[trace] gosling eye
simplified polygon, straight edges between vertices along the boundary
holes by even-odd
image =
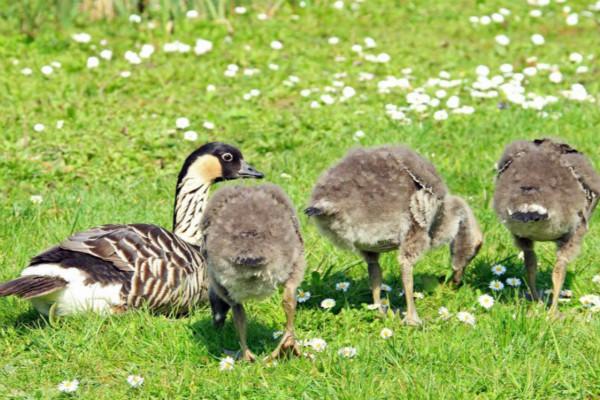
[[[221,157],[223,161],[227,162],[231,162],[233,159],[233,155],[230,153],[224,153]]]

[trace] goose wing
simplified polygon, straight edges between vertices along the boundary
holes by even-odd
[[[151,307],[158,307],[167,304],[173,300],[173,296],[178,296],[187,303],[197,294],[201,293],[202,289],[198,283],[203,280],[204,270],[198,270],[203,264],[199,251],[170,232],[155,225],[142,224],[106,225],[75,234],[58,245],[64,249],[90,255],[111,263],[116,269],[133,273],[127,303],[137,306],[143,301],[147,301]],[[192,275],[196,277],[190,287],[186,287],[185,279]],[[186,289],[191,289],[193,293],[185,293]]]

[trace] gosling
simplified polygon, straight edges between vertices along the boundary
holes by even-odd
[[[250,187],[228,187],[218,190],[211,199],[202,220],[205,244],[204,251],[208,267],[209,293],[214,325],[222,328],[228,309],[232,308],[234,324],[239,335],[242,360],[253,361],[257,358],[248,348],[246,334],[246,316],[243,304],[249,300],[260,300],[271,296],[279,285],[284,287],[282,304],[287,320],[284,334],[277,348],[271,353],[270,358],[274,359],[290,351],[295,355],[302,354],[294,336],[294,322],[296,307],[296,290],[303,279],[305,267],[304,248],[297,217],[291,202],[280,188],[271,184]]]
[[[421,321],[416,311],[413,294],[413,266],[426,251],[434,247],[449,243],[452,257],[453,283],[459,284],[466,266],[478,252],[482,242],[482,234],[472,211],[463,199],[449,194],[447,188],[432,164],[408,148],[401,146],[385,146],[377,148],[352,150],[338,163],[320,177],[313,191],[310,205],[304,212],[309,216],[314,217],[318,228],[338,246],[358,252],[367,263],[374,304],[379,304],[381,313],[386,310],[381,305],[381,269],[378,261],[380,253],[399,249],[398,260],[402,268],[402,280],[405,292],[407,310],[404,322],[410,325],[420,325]]]
[[[523,251],[527,273],[526,278],[533,300],[540,300],[536,285],[537,260],[534,250],[534,241],[554,241],[557,245],[557,258],[552,274],[553,287],[550,314],[554,317],[558,316],[558,302],[560,293],[566,274],[567,264],[575,258],[578,253],[584,236],[588,229],[588,222],[597,204],[600,191],[600,178],[584,155],[566,144],[549,139],[540,139],[532,141],[517,141],[507,146],[498,164],[494,202],[494,208],[500,220],[513,235],[516,246]]]

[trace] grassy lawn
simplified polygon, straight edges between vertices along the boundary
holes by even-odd
[[[589,0],[535,7],[524,1],[378,1],[346,2],[341,10],[326,1],[307,1],[307,7],[283,5],[271,19],[259,20],[259,5],[231,18],[232,35],[225,24],[183,18],[170,36],[158,21],[151,30],[145,17],[139,25],[124,18],[111,22],[81,23],[61,29],[48,22],[32,41],[19,34],[14,16],[0,19],[0,272],[1,282],[17,276],[29,258],[78,230],[105,223],[148,222],[170,228],[176,174],[187,154],[204,142],[218,140],[240,146],[246,159],[291,196],[299,212],[306,206],[312,186],[320,173],[354,146],[403,142],[432,160],[452,191],[469,199],[485,234],[485,246],[466,271],[465,284],[458,291],[438,283],[437,277],[451,272],[447,247],[430,253],[415,266],[416,289],[425,294],[416,304],[424,324],[422,328],[404,327],[398,318],[383,320],[365,307],[370,301],[366,267],[357,256],[334,248],[304,216],[300,216],[309,266],[303,286],[313,297],[299,306],[296,329],[299,339],[324,338],[328,348],[311,358],[294,359],[274,365],[237,363],[232,371],[219,371],[223,350],[239,347],[231,320],[220,333],[211,327],[209,309],[200,305],[189,317],[178,319],[154,316],[143,310],[110,317],[83,315],[61,319],[52,327],[25,302],[14,298],[0,298],[0,398],[63,398],[56,385],[65,380],[78,379],[81,383],[74,397],[100,399],[141,398],[356,399],[378,398],[583,399],[600,398],[600,319],[581,306],[579,297],[600,292],[592,277],[600,272],[600,215],[596,213],[579,257],[569,267],[565,288],[573,291],[573,300],[561,304],[564,320],[548,322],[544,306],[525,301],[523,287],[492,293],[497,302],[488,312],[477,303],[478,295],[490,293],[491,267],[500,262],[509,269],[501,279],[524,276],[523,265],[507,231],[500,225],[491,207],[494,185],[494,165],[509,141],[547,136],[560,137],[587,154],[600,169],[598,27],[600,12],[588,11]],[[478,98],[470,93],[479,64],[490,68],[490,80],[506,62],[517,72],[536,65],[537,75],[523,77],[526,93],[557,97],[540,111],[511,102],[501,88],[483,88],[480,92],[498,91],[498,97]],[[277,345],[272,332],[283,328],[284,318],[279,296],[249,306],[249,345],[260,356],[265,356]],[[410,122],[393,120],[386,105],[407,106],[406,95],[444,72],[461,82],[448,89],[439,106],[405,113]],[[383,257],[384,281],[393,288],[388,297],[395,308],[404,309],[399,269],[393,253]],[[549,288],[555,245],[537,245],[540,263],[539,286]],[[502,6],[510,10],[503,23],[473,24],[468,17],[496,14]],[[403,78],[408,67],[410,88],[393,87],[383,94],[378,83],[391,76]],[[155,52],[134,66],[123,57],[128,49],[139,54],[142,44],[153,44]],[[568,100],[562,93],[578,82],[596,102]],[[475,112],[456,115],[445,103],[454,94]],[[166,53],[162,45],[178,40],[193,46],[189,53]],[[197,38],[212,41],[213,50],[198,56],[192,51]],[[337,354],[344,345],[357,348],[357,356],[347,360]],[[459,310],[475,314],[474,327],[457,320]],[[141,375],[146,382],[135,390],[125,380],[131,374]],[[580,16],[577,25],[567,25],[564,5]],[[70,37],[79,31],[91,34],[90,43],[78,43]],[[318,304],[329,296],[338,302],[330,312]],[[186,116],[192,125],[184,130],[176,129],[175,120]],[[453,317],[445,321],[437,315],[439,307],[447,307]],[[54,61],[62,65],[46,76],[40,70]],[[339,281],[352,282],[347,294],[334,289]],[[511,40],[508,46],[497,45],[494,37],[504,34]],[[393,337],[385,341],[379,335],[384,326],[393,330]],[[544,63],[562,73],[552,82]],[[92,55],[100,58],[97,69],[85,66]],[[542,34],[546,43],[534,46],[531,35]],[[111,61],[98,56],[103,48],[113,50]],[[183,139],[187,129],[198,133],[195,142]],[[574,51],[584,56],[579,64],[568,59]],[[367,48],[366,37],[375,39],[376,48]],[[533,9],[541,9],[542,17],[529,16]],[[362,45],[362,54],[351,50],[354,44]],[[439,85],[425,88],[433,96]],[[284,46],[272,49],[275,39]],[[255,88],[260,94],[244,97]]]

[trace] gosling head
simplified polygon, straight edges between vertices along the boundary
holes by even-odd
[[[184,164],[179,175],[179,182],[178,187],[182,185],[187,179],[201,181],[206,184],[227,180],[249,178],[259,179],[264,177],[264,174],[258,171],[244,160],[242,153],[236,148],[228,144],[217,142],[211,142],[202,146],[189,155]]]
[[[445,201],[444,212],[447,216],[443,220],[440,227],[438,228],[438,232],[448,232],[449,236],[453,270],[452,283],[457,286],[461,284],[465,268],[478,253],[483,243],[483,235],[478,223],[469,205],[461,198],[457,196],[449,195]]]

